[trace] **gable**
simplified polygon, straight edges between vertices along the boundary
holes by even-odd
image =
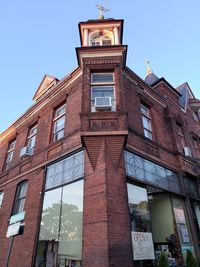
[[[40,84],[34,96],[33,95],[33,100],[37,101],[40,97],[46,93],[49,89],[59,81],[58,79],[52,76],[45,74],[45,75]]]

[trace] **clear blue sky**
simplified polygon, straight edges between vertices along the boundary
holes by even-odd
[[[112,10],[105,16],[125,20],[124,29],[124,44],[128,44],[127,65],[141,77],[145,78],[146,70],[144,62],[147,57],[150,61],[153,71],[159,77],[164,77],[175,87],[186,81],[188,82],[196,97],[200,99],[200,0],[169,0],[165,1],[157,0],[126,0],[122,1],[112,0],[103,0],[99,2],[94,0],[76,0],[72,1],[62,0],[36,0],[32,1],[22,0],[8,0],[0,2],[0,115],[0,133],[11,124],[33,103],[32,98],[40,83],[45,73],[55,76],[60,79],[77,66],[75,47],[80,46],[78,28],[78,22],[90,19],[97,19],[98,13],[95,4],[99,3]]]

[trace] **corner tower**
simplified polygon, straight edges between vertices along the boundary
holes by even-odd
[[[128,135],[127,124],[127,115],[125,107],[125,101],[123,76],[123,72],[126,62],[126,56],[127,46],[123,44],[123,20],[107,19],[91,20],[79,23],[79,30],[81,43],[81,47],[76,48],[77,53],[78,63],[83,73],[82,88],[81,127],[81,139],[86,151],[85,187],[84,200],[83,256],[83,265],[89,267],[97,266],[102,267],[132,266],[130,230],[127,222],[129,221],[128,204],[124,200],[127,196],[127,192],[125,180],[123,153],[123,149]]]

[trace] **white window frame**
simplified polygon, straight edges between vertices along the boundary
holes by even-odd
[[[65,120],[66,110],[66,103],[65,103],[61,105],[54,110],[53,127],[53,142],[54,142],[64,137]],[[64,122],[62,128],[58,129],[56,129],[56,125],[59,121],[63,120],[64,120]],[[58,138],[56,137],[58,133],[61,133],[59,132],[63,132],[62,136]],[[57,115],[58,111],[63,109],[63,111],[61,111],[61,114]]]
[[[38,124],[34,124],[33,126],[29,128],[29,132],[27,137],[27,141],[26,144],[27,142],[27,147],[34,149],[36,140],[37,130]],[[33,143],[32,141],[33,139]]]
[[[23,180],[25,181],[20,182],[17,186],[15,198],[13,208],[12,215],[15,215],[20,213],[24,211],[24,207],[26,198],[28,185],[28,181],[27,180]],[[22,188],[25,187],[25,190],[24,195],[20,195],[22,194]]]
[[[149,107],[148,108],[145,104],[141,103],[140,105],[140,109],[142,117],[142,123],[144,131],[144,136],[149,139],[152,140],[153,140],[152,122],[152,117],[151,119]],[[143,120],[143,118],[148,120],[148,123],[150,127],[149,128],[145,127]],[[148,132],[150,135],[150,136],[147,134]],[[147,111],[144,111],[145,110]]]
[[[114,72],[93,72],[95,73],[91,73],[91,110],[92,112],[96,112],[97,111],[95,107],[95,98],[94,100],[92,96],[93,94],[93,90],[98,88],[98,87],[103,89],[104,89],[104,87],[106,92],[106,88],[113,88],[113,97],[111,99],[112,106],[111,107],[111,111],[116,111],[116,103],[115,86],[115,81]],[[94,82],[93,79],[93,75],[105,75],[107,74],[111,74],[113,78],[112,81],[102,81]]]
[[[7,152],[6,157],[5,166],[5,170],[8,170],[10,168],[13,157],[15,147],[16,143],[16,140],[14,140],[9,143]]]
[[[0,209],[2,206],[4,194],[4,191],[0,191]]]
[[[109,37],[107,34],[101,35],[99,34],[91,38],[91,46],[108,46],[113,45],[113,38]],[[103,44],[104,39],[105,40],[109,40],[112,42],[109,44]],[[96,41],[97,40],[99,41]]]

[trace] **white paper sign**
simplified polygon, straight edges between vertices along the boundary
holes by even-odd
[[[186,222],[184,213],[183,209],[175,208],[174,207],[174,211],[177,224],[178,223],[184,223],[185,225]]]
[[[131,232],[132,238],[133,254],[134,260],[140,260],[155,259],[154,246],[153,244],[152,233],[140,232]]]

